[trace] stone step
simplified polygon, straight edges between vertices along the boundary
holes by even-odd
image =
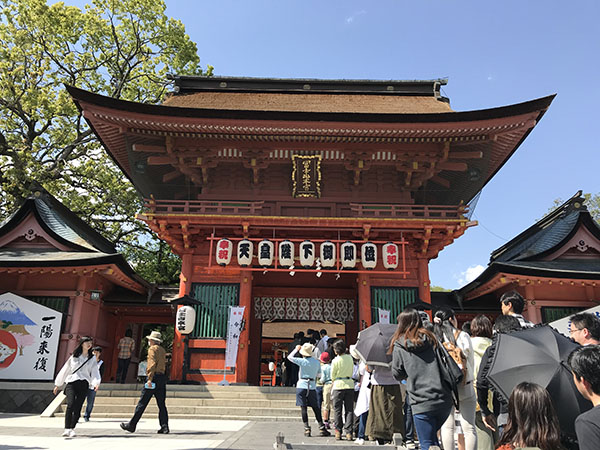
[[[225,401],[219,398],[186,398],[168,397],[166,403],[168,407],[187,406],[196,406],[200,407],[207,406],[217,406],[234,403],[230,401]],[[242,400],[243,405],[249,407],[287,408],[295,408],[295,398],[280,399],[276,400],[248,398]],[[95,402],[95,407],[107,405],[120,405],[135,406],[139,400],[138,396],[134,397],[103,397],[97,396]]]
[[[244,405],[228,406],[179,406],[167,405],[169,412],[175,414],[194,416],[201,415],[209,416],[214,415],[222,416],[239,415],[250,418],[254,416],[290,416],[294,417],[300,415],[300,408],[296,407],[284,408],[254,407],[248,407]],[[136,405],[95,405],[93,412],[111,414],[117,416],[128,415],[132,414]],[[146,411],[150,413],[158,413],[158,408],[153,401],[147,406]],[[61,410],[64,411],[64,404]]]
[[[212,392],[200,391],[173,391],[167,386],[167,398],[198,398],[231,400],[238,399],[254,399],[275,400],[295,398],[295,392],[268,393],[249,391],[216,391]],[[97,393],[97,398],[116,397],[140,397],[141,387],[136,390],[111,390],[103,389],[101,386]]]

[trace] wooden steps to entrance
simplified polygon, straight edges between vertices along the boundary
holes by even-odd
[[[216,385],[167,385],[167,407],[170,418],[185,419],[213,419],[271,421],[301,421],[300,408],[295,405],[295,387],[261,387],[241,385],[220,386]],[[91,418],[128,418],[132,415],[140,395],[142,384],[117,384],[103,383],[97,394]],[[143,417],[158,417],[158,410],[155,400],[151,400]],[[63,403],[54,415],[63,415],[67,404]]]

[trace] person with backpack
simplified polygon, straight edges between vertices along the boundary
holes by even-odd
[[[79,343],[56,377],[53,393],[56,395],[64,384],[66,384],[64,391],[67,401],[67,406],[65,414],[65,427],[62,437],[72,438],[76,435],[74,430],[80,417],[82,407],[87,395],[88,387],[96,388],[100,383],[101,376],[98,369],[98,365],[91,351],[93,344],[93,338],[86,336],[80,339]]]
[[[454,311],[448,307],[437,311],[434,317],[434,333],[439,342],[445,347],[449,354],[461,369],[463,373],[463,381],[458,385],[459,419],[465,442],[465,450],[477,450],[477,435],[475,423],[477,402],[473,385],[474,375],[474,354],[471,339],[468,334],[458,329],[458,324]],[[455,421],[453,411],[443,425],[441,431],[442,441],[445,448],[453,448],[454,442]]]
[[[432,332],[424,328],[420,315],[415,309],[407,308],[397,318],[398,326],[391,340],[388,352],[392,354],[392,372],[395,379],[399,381],[407,379],[406,388],[410,401],[415,426],[421,449],[427,450],[432,446],[439,446],[437,433],[450,414],[452,407],[452,392],[442,380],[443,375],[436,356],[436,347],[440,345]]]

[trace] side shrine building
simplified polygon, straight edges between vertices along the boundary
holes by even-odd
[[[325,328],[329,333],[355,341],[358,331],[378,320],[378,308],[391,310],[392,322],[404,306],[420,299],[430,303],[429,261],[474,223],[469,221],[469,204],[519,146],[550,106],[553,96],[504,107],[455,113],[439,90],[446,80],[408,81],[372,81],[175,77],[175,91],[161,106],[120,101],[70,87],[68,91],[106,149],[147,202],[139,217],[182,258],[179,296],[198,299],[195,328],[188,339],[177,333],[173,347],[171,379],[216,382],[223,379],[228,306],[245,306],[236,367],[224,370],[228,382],[259,384],[266,360],[279,358],[296,331]]]

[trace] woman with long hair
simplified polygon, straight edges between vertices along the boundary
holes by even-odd
[[[478,374],[481,361],[486,349],[492,344],[493,326],[491,321],[486,315],[477,315],[471,322],[471,338],[474,356],[474,369],[475,379],[473,383],[476,390],[476,375]],[[478,404],[476,407],[476,419],[477,445],[478,450],[493,450],[497,439],[497,432],[488,428],[483,421],[482,412]],[[489,409],[492,410],[492,394],[488,392],[488,398],[487,400]]]
[[[544,388],[534,383],[524,382],[517,385],[513,390],[510,397],[508,407],[508,421],[497,450],[511,450],[522,447],[536,447],[542,450],[558,450],[563,448],[560,441],[560,429],[558,419],[549,394]]]
[[[468,334],[456,328],[458,324],[453,309],[445,308],[437,311],[434,317],[434,333],[440,343],[461,350],[463,358],[461,363],[464,375],[463,381],[458,387],[459,409],[459,420],[464,438],[466,450],[477,450],[477,436],[475,424],[477,402],[473,385],[473,381],[475,377],[474,366],[474,354],[471,339]],[[444,448],[453,448],[454,442],[455,421],[454,409],[440,430]]]
[[[392,374],[398,380],[407,379],[406,387],[413,415],[415,427],[420,444],[422,450],[428,450],[431,445],[440,446],[436,434],[449,415],[452,408],[452,401],[451,392],[444,386],[442,379],[435,352],[435,348],[438,344],[436,337],[432,332],[425,329],[419,314],[415,309],[410,308],[403,311],[398,317],[398,326],[391,340],[389,350],[392,355]]]
[[[89,388],[96,389],[100,383],[101,378],[96,359],[90,350],[93,345],[93,338],[86,336],[80,339],[79,343],[58,374],[55,380],[55,386],[53,391],[55,395],[59,392],[61,386],[66,383],[64,391],[67,401],[67,406],[65,414],[65,429],[62,436],[70,438],[75,437],[74,429],[76,426],[80,416],[83,403],[85,401],[87,394]]]

